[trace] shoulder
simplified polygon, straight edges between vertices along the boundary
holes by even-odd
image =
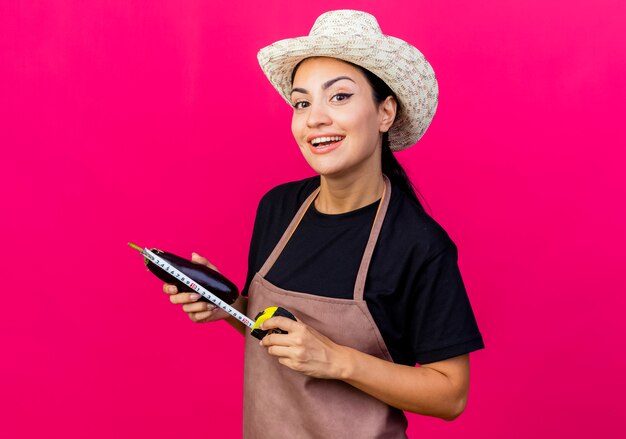
[[[424,261],[430,259],[447,250],[456,250],[456,245],[442,225],[417,204],[403,191],[399,187],[393,186],[390,203],[381,234],[385,233],[382,237],[392,243],[400,253],[410,253],[413,257],[417,256]]]

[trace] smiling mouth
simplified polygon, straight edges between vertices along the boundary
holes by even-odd
[[[318,148],[324,147],[335,143],[340,141],[344,139],[344,137],[340,136],[333,136],[331,137],[323,137],[317,138],[312,140],[311,143],[313,147]]]

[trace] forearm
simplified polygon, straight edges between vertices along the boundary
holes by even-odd
[[[229,325],[230,325],[244,336],[246,331],[248,327],[234,317],[230,316],[225,319]],[[245,315],[247,312],[248,298],[244,296],[239,296],[237,300],[231,305],[240,312]]]
[[[350,348],[345,348],[341,378],[349,384],[394,407],[411,412],[436,417],[447,420],[453,420],[462,412],[465,404],[464,396],[447,376],[437,370],[427,367],[414,367],[396,364],[358,351]]]
[[[416,367],[402,365],[381,359],[346,346],[339,345],[314,329],[301,322],[282,317],[274,317],[263,322],[262,329],[267,330],[279,328],[288,332],[284,334],[273,333],[266,336],[260,343],[268,349],[269,354],[277,357],[280,363],[296,371],[316,378],[329,379],[340,379],[360,390],[396,408],[424,415],[437,417],[446,420],[453,420],[464,410],[469,386],[469,353]]]

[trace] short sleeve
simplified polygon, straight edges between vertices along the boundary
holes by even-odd
[[[413,310],[416,324],[411,341],[417,363],[424,364],[442,360],[484,348],[484,344],[464,285],[458,265],[458,254],[456,246],[453,242],[443,250],[438,252],[424,263],[417,281],[417,288],[416,301]]]

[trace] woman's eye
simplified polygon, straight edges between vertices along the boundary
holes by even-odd
[[[353,95],[349,93],[338,93],[331,98],[331,100],[342,101],[343,101],[349,98],[349,97]]]
[[[298,101],[292,105],[295,109],[299,109],[303,108],[308,105],[308,102],[304,101]]]

